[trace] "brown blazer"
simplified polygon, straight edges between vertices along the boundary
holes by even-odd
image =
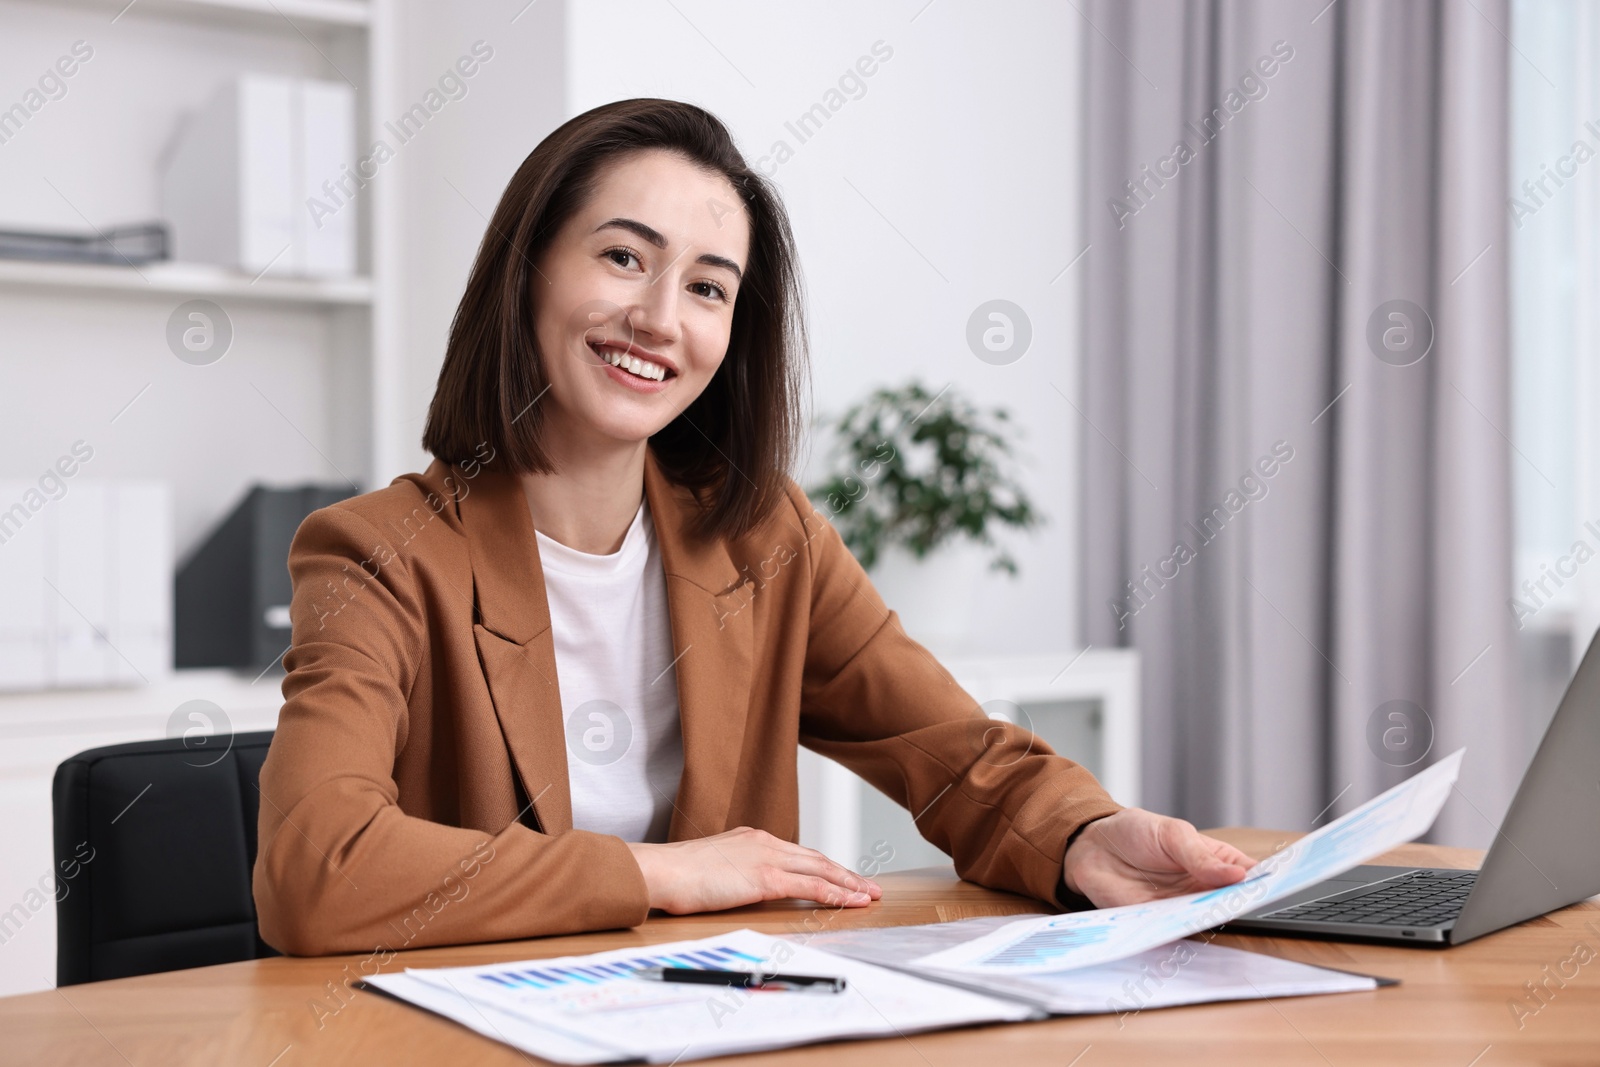
[[[262,937],[283,952],[305,955],[511,939],[637,925],[648,915],[646,884],[622,838],[572,829],[565,736],[548,608],[529,507],[517,479],[497,468],[492,456],[467,465],[433,464],[386,487],[315,512],[302,523],[290,550],[293,637],[278,728],[260,777],[259,850],[252,881]],[[787,501],[755,531],[734,542],[696,542],[686,527],[698,506],[691,492],[668,481],[648,453],[645,484],[666,578],[685,763],[668,837],[684,841],[748,824],[793,842],[798,835],[797,743],[839,761],[916,814],[918,827],[972,881],[1056,902],[1065,841],[1081,824],[1119,809],[1088,771],[1019,728],[991,720],[924,648],[908,637],[832,526],[791,481]]]

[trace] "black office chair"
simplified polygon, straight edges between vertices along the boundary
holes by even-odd
[[[257,847],[258,777],[273,734],[268,731],[208,738],[205,747],[187,747],[182,739],[124,744],[85,751],[61,763],[54,776],[53,793],[57,897],[58,986],[279,955],[259,937],[250,882]]]

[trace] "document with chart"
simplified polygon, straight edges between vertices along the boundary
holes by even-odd
[[[746,929],[703,939],[569,957],[472,967],[420,969],[368,978],[365,983],[443,1015],[488,1036],[558,1063],[591,1064],[636,1060],[668,1063],[838,1039],[889,1036],[949,1027],[1044,1017],[1037,1007],[931,981]],[[840,993],[778,992],[641,980],[639,970],[654,967],[770,971],[844,978],[846,987]]]
[[[1464,748],[1257,864],[1243,881],[1223,888],[1145,903],[1013,922],[980,938],[918,958],[913,963],[921,967],[980,974],[1037,974],[1097,965],[1123,959],[1219,925],[1359,865],[1426,832],[1442,808],[1459,773]]]
[[[948,1027],[1043,1018],[1047,1014],[1115,1014],[1122,1018],[1145,1010],[1179,1005],[1373,990],[1388,981],[1190,940],[1107,964],[1051,974],[977,975],[918,969],[910,959],[984,935],[1010,917],[987,917],[939,924],[774,936],[743,930],[710,938],[579,956],[458,968],[420,969],[368,978],[367,984],[528,1053],[559,1063],[676,1062],[846,1038],[886,1036]],[[636,972],[653,966],[765,971],[781,967],[784,972],[845,978],[844,993],[766,992],[643,981]]]
[[[919,926],[862,928],[822,934],[807,938],[814,947],[982,992],[1022,1000],[1056,1015],[1111,1014],[1123,1016],[1149,1009],[1226,1001],[1275,998],[1372,990],[1393,981],[1316,966],[1199,940],[1181,940],[1108,963],[1048,973],[983,974],[938,970],[911,962],[939,950],[970,942],[1018,920],[1017,916],[990,916]]]
[[[366,978],[364,983],[531,1054],[559,1063],[678,1062],[841,1039],[885,1036],[958,1026],[1043,1018],[1046,1014],[1127,1013],[1180,1004],[1370,990],[1387,981],[1184,939],[1361,864],[1427,831],[1457,779],[1463,752],[1459,751],[1256,865],[1244,881],[1222,889],[1118,908],[1016,919],[1001,917],[925,926],[777,937],[745,929],[703,939],[575,956],[456,968],[420,968]],[[845,979],[841,993],[783,992],[645,980],[640,973],[652,968],[766,971]]]

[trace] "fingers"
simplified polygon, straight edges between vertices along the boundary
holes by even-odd
[[[1210,849],[1214,856],[1226,863],[1241,867],[1247,870],[1255,866],[1259,860],[1249,856],[1231,844],[1205,835],[1201,835],[1202,839]]]
[[[1150,901],[1197,890],[1217,888],[1239,882],[1256,862],[1229,844],[1199,833],[1189,822],[1137,809],[1127,809],[1089,826],[1063,859],[1063,873],[1076,877],[1076,890],[1100,907]]]
[[[1182,820],[1170,819],[1163,826],[1163,844],[1168,854],[1196,879],[1206,885],[1219,886],[1230,884],[1242,879],[1248,864],[1238,863],[1217,853],[1213,846],[1224,844],[1201,834],[1190,824]]]
[[[875,882],[837,863],[819,851],[787,841],[762,831],[753,831],[765,839],[767,844],[785,857],[779,864],[790,870],[821,876],[851,891],[868,893],[874,900],[881,896],[881,887]]]
[[[803,848],[797,853],[793,854],[788,866],[790,870],[823,878],[849,892],[866,893],[872,900],[881,897],[881,887],[871,880],[857,874],[830,859],[820,852]]]
[[[824,877],[780,870],[776,870],[769,876],[768,883],[774,893],[769,899],[794,898],[814,901],[833,907],[861,907],[870,904],[872,899],[866,892],[845,889]]]
[[[813,900],[833,906],[861,907],[882,896],[882,889],[877,883],[853,872],[817,851],[779,838],[764,831],[740,827],[736,832],[763,852],[761,884],[767,899],[791,897]]]

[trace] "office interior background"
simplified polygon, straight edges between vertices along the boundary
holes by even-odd
[[[870,574],[890,606],[991,714],[1017,718],[1101,775],[1117,798],[1196,821],[1309,829],[1464,744],[1467,771],[1433,838],[1484,847],[1600,618],[1600,268],[1593,239],[1600,214],[1600,9],[1581,2],[1285,0],[737,4],[710,0],[0,0],[0,590],[0,995],[50,986],[54,969],[50,777],[60,759],[99,744],[172,735],[213,753],[235,732],[272,728],[282,674],[270,665],[175,666],[186,610],[177,578],[256,487],[365,492],[428,463],[418,443],[456,301],[501,190],[523,157],[563,120],[604,102],[642,95],[691,100],[722,118],[789,207],[805,275],[813,384],[804,487],[852,470],[837,421],[880,389],[908,398],[1000,428],[997,478],[1023,491],[1037,522],[989,521],[992,545],[949,536],[924,557],[887,542]],[[872,853],[890,869],[942,861],[904,814],[838,767],[807,758],[802,839],[845,862]],[[272,637],[282,606],[250,600],[252,632]],[[863,476],[863,505],[887,495]]]

